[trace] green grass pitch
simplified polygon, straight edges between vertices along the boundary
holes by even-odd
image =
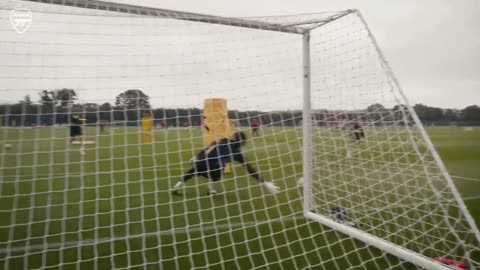
[[[409,270],[401,261],[313,222],[302,217],[301,191],[295,184],[302,172],[301,155],[301,128],[263,128],[261,137],[254,138],[246,148],[247,156],[268,180],[276,181],[284,191],[275,196],[265,193],[253,179],[247,178],[238,166],[219,185],[220,194],[214,197],[206,196],[207,180],[198,178],[188,183],[183,196],[177,197],[171,194],[171,188],[188,168],[189,161],[203,146],[201,130],[195,128],[155,130],[153,144],[141,144],[142,137],[137,128],[110,128],[108,133],[97,135],[97,129],[87,129],[87,139],[95,141],[96,145],[86,146],[85,156],[80,154],[79,146],[66,146],[67,129],[60,127],[39,128],[0,128],[0,143],[12,144],[12,149],[2,148],[0,158],[0,269],[255,269],[345,269],[359,265],[365,269],[379,269],[386,265]],[[477,224],[480,223],[480,128],[467,129],[460,127],[430,127],[427,131]]]

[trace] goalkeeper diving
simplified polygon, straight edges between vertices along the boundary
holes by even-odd
[[[242,132],[236,132],[232,138],[224,138],[212,143],[209,146],[198,153],[194,160],[194,164],[174,187],[173,194],[178,195],[182,195],[179,191],[185,184],[189,180],[195,176],[202,176],[210,180],[208,194],[211,195],[216,195],[215,184],[222,179],[225,167],[227,163],[236,162],[242,164],[246,172],[257,181],[260,185],[271,193],[275,193],[279,191],[279,187],[270,182],[265,181],[255,169],[246,160],[245,156],[242,151],[242,147],[246,144],[246,135]]]

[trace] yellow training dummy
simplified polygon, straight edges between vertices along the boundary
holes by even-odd
[[[147,113],[144,113],[142,118],[141,121],[141,125],[143,133],[143,143],[151,143],[152,141],[152,133],[151,135],[153,124],[153,120],[151,116]]]

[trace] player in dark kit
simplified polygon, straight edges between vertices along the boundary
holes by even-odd
[[[363,129],[361,125],[359,123],[355,123],[353,124],[352,135],[352,141],[354,142],[358,142],[362,141],[363,138],[365,138],[365,134]]]
[[[354,149],[360,145],[365,137],[365,134],[363,128],[360,124],[355,122],[352,126],[351,131],[352,142],[351,143],[347,145],[347,157],[350,158],[352,157]]]
[[[70,144],[74,141],[76,137],[80,137],[81,140],[82,131],[81,126],[82,123],[79,115],[74,114],[74,115],[71,116],[70,121]]]
[[[174,187],[173,193],[180,196],[179,189],[184,186],[187,181],[195,176],[202,176],[210,180],[210,182],[208,194],[212,195],[216,194],[215,185],[223,176],[224,169],[226,163],[236,162],[241,163],[246,171],[250,175],[271,193],[277,193],[279,188],[272,183],[264,180],[260,175],[246,160],[241,148],[246,142],[246,135],[242,132],[236,132],[232,138],[224,138],[217,141],[201,151],[195,158],[193,167],[187,171],[187,172]]]

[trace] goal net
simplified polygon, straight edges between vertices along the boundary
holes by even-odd
[[[68,0],[18,1],[9,0],[0,2],[0,79],[0,269],[407,269],[447,269],[444,262],[474,269],[480,267],[480,232],[421,124],[408,102],[360,13],[355,10],[288,16],[245,18],[229,18],[93,1]],[[280,188],[280,192],[272,194],[254,178],[258,175],[230,159],[222,164],[215,195],[206,194],[211,186],[206,178],[198,175],[187,181],[178,194],[173,193],[174,187],[198,160],[197,154],[208,145],[232,136],[234,132],[244,132],[248,139],[242,150],[246,160],[262,178]],[[206,119],[205,100],[224,100],[217,120]]]

